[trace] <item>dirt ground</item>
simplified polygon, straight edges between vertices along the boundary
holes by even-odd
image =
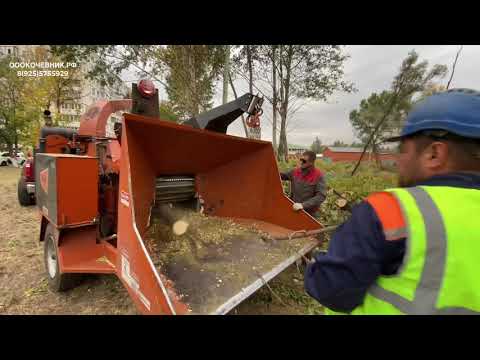
[[[86,277],[79,286],[65,293],[54,293],[48,288],[43,261],[43,243],[39,243],[39,219],[36,207],[20,207],[17,198],[17,185],[20,169],[9,167],[0,167],[0,314],[139,314],[120,281],[113,275],[91,276]],[[321,314],[322,307],[303,292],[303,277],[301,271],[293,266],[269,283],[270,289],[265,286],[233,310],[230,314]]]

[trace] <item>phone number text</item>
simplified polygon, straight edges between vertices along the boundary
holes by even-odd
[[[33,70],[31,71],[17,71],[17,76],[20,77],[68,77],[68,71],[54,71],[48,70],[42,71]]]

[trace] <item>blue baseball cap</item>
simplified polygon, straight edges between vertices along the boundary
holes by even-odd
[[[415,106],[409,113],[406,119],[405,124],[399,136],[393,137],[386,141],[398,141],[405,137],[427,130],[442,130],[465,138],[480,139],[480,92],[469,89],[452,89],[447,91],[435,94],[425,99]]]

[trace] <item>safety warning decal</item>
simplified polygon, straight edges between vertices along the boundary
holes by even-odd
[[[129,194],[126,192],[122,190],[120,195],[120,199],[121,203],[127,207],[129,207]]]
[[[138,296],[140,300],[150,312],[150,302],[144,295],[140,290],[140,286],[134,275],[131,271],[130,264],[128,260],[123,253],[121,256],[121,273],[122,277],[129,286]]]

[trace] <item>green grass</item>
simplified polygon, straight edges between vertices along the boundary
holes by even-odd
[[[303,289],[303,273],[299,273],[293,265],[283,273],[269,282],[269,287],[265,286],[258,290],[253,296],[246,300],[244,306],[257,305],[269,307],[272,306],[282,310],[276,310],[284,314],[295,314],[318,315],[323,314],[323,307],[314,299],[307,295]]]

